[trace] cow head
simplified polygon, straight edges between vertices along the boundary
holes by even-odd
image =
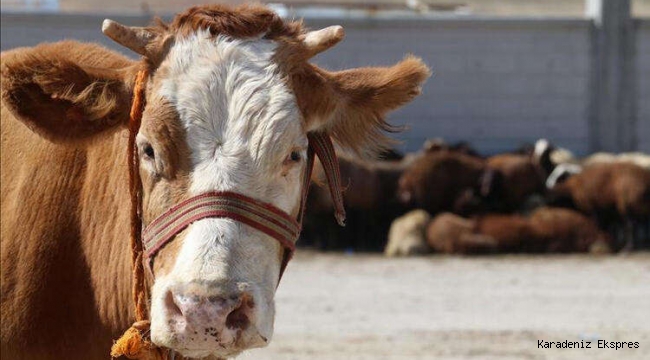
[[[136,69],[147,67],[146,105],[137,139],[143,188],[143,216],[145,225],[176,203],[193,196],[210,191],[232,191],[268,203],[290,214],[298,215],[307,145],[307,132],[326,131],[339,147],[360,153],[381,148],[388,142],[382,131],[392,129],[384,120],[385,113],[413,100],[430,71],[419,59],[410,57],[391,67],[326,71],[308,62],[311,57],[339,42],[344,34],[341,26],[307,32],[299,22],[286,22],[262,6],[223,7],[215,5],[191,8],[168,24],[161,23],[145,28],[125,27],[107,19],[102,30],[116,41],[143,56],[143,61],[117,64],[112,68],[85,67],[70,61],[49,61],[43,73],[25,91],[39,90],[33,106],[52,106],[45,121],[34,108],[19,116],[37,132],[55,141],[87,139],[108,129],[124,127],[127,121]],[[155,278],[151,291],[151,339],[158,345],[168,347],[187,357],[231,356],[249,348],[266,346],[273,333],[274,300],[283,250],[276,240],[242,223],[220,217],[195,221],[157,254],[153,267]]]

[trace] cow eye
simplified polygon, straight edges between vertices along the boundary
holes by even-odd
[[[153,148],[150,144],[146,144],[143,149],[143,151],[146,157],[153,159],[155,158],[155,153]]]

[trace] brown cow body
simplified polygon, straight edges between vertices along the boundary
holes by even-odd
[[[2,357],[8,359],[106,359],[112,342],[133,320],[130,292],[130,268],[128,207],[129,203],[126,166],[126,136],[124,130],[102,138],[90,145],[80,144],[73,146],[52,143],[35,134],[2,107],[2,191],[2,301],[1,305],[2,327]],[[125,63],[125,59],[118,55],[107,56],[102,48],[101,55],[93,54],[94,46],[87,46],[71,54],[88,65]],[[3,65],[7,58],[18,54],[12,52],[3,54]]]

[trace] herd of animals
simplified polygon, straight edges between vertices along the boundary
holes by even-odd
[[[384,251],[387,256],[411,255],[433,252],[451,254],[586,252],[599,253],[626,251],[650,247],[650,155],[639,153],[612,154],[600,153],[581,159],[543,139],[514,151],[487,157],[482,156],[465,143],[450,144],[437,139],[427,141],[418,152],[403,155],[393,152],[388,153],[380,160],[362,160],[340,154],[341,174],[345,188],[344,197],[348,218],[347,227],[339,227],[331,218],[333,207],[325,186],[311,186],[301,244],[331,250]],[[314,182],[322,182],[322,170],[316,167]]]

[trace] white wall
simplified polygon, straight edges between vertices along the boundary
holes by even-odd
[[[428,137],[440,136],[453,141],[468,140],[485,153],[511,149],[525,142],[532,142],[541,137],[547,137],[580,153],[586,152],[588,147],[586,113],[588,104],[589,56],[589,22],[579,20],[566,21],[470,20],[439,20],[435,22],[418,22],[412,23],[386,21],[382,23],[354,22],[347,24],[347,39],[334,50],[324,54],[316,61],[330,67],[359,66],[366,64],[387,64],[398,60],[406,53],[411,52],[421,57],[433,68],[434,74],[424,88],[423,95],[411,105],[395,113],[392,118],[411,127],[411,131],[401,135],[410,150],[416,148]]]
[[[514,148],[525,142],[532,142],[541,137],[546,137],[580,154],[588,152],[588,123],[591,22],[579,19],[497,19],[472,17],[457,19],[448,18],[416,21],[371,19],[346,20],[336,19],[306,19],[306,24],[313,28],[341,23],[346,29],[346,40],[314,60],[321,65],[335,70],[355,66],[392,64],[409,52],[421,56],[433,69],[434,75],[423,89],[423,95],[406,107],[391,115],[393,122],[409,125],[410,130],[397,136],[404,140],[403,149],[416,150],[427,137],[443,137],[451,141],[462,140],[471,142],[482,152],[491,153]],[[100,33],[102,17],[61,15],[23,16],[2,14],[1,31],[2,49],[68,38],[101,42],[113,48],[119,48]],[[650,100],[650,77],[650,21],[642,22],[637,40],[638,53],[637,68],[640,76],[637,126],[640,133],[650,134]],[[133,24],[145,24],[147,19],[117,17],[118,21]],[[638,142],[643,151],[650,151],[648,136],[640,136]]]

